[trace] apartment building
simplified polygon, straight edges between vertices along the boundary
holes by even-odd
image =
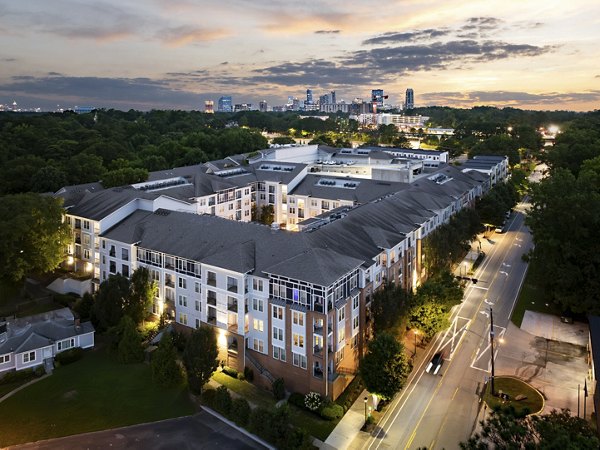
[[[414,290],[426,277],[421,240],[461,209],[469,206],[491,186],[489,174],[475,170],[465,172],[457,167],[442,165],[432,171],[416,174],[411,184],[310,172],[316,165],[290,161],[282,162],[262,159],[246,166],[234,159],[152,173],[149,181],[128,187],[102,190],[95,186],[65,188],[59,195],[65,198],[66,216],[74,231],[71,267],[92,273],[96,286],[114,273],[130,276],[139,266],[148,268],[158,287],[152,312],[159,314],[166,312],[180,327],[195,328],[203,324],[214,326],[218,333],[219,359],[241,370],[247,365],[255,370],[257,382],[268,385],[273,378],[283,376],[290,390],[302,392],[315,391],[335,399],[353,378],[371,331],[371,304],[373,293],[389,282]],[[246,200],[252,205],[273,205],[276,212],[275,222],[304,232],[293,232],[251,223],[245,218]],[[332,151],[320,149],[321,155],[332,155]],[[503,163],[489,161],[493,168]]]

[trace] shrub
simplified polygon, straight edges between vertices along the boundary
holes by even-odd
[[[232,401],[231,408],[231,417],[234,422],[240,426],[246,426],[248,423],[250,417],[251,409],[249,404],[247,400],[243,398],[237,398]]]
[[[271,436],[271,430],[273,419],[273,414],[268,410],[262,407],[258,407],[251,412],[250,419],[249,428],[251,432],[266,440],[270,440]]]
[[[201,397],[202,403],[211,408],[214,408],[216,394],[216,390],[211,388],[206,388],[203,392]]]
[[[282,378],[277,378],[272,384],[272,389],[275,399],[279,401],[285,398],[285,388],[284,379]]]
[[[245,381],[245,376],[242,372],[238,372],[237,377],[237,379],[241,381]]]
[[[304,406],[309,410],[314,412],[319,410],[323,402],[321,395],[315,392],[310,392],[305,396],[304,401]]]
[[[222,370],[223,372],[224,373],[234,378],[237,378],[238,374],[238,371],[235,369],[228,366],[223,366]]]
[[[343,408],[337,404],[333,403],[323,407],[320,414],[324,419],[329,420],[333,420],[341,418],[343,416],[344,412]]]
[[[295,392],[289,395],[288,402],[300,408],[304,409],[305,407],[305,395]]]
[[[229,416],[230,412],[231,412],[232,402],[231,396],[228,390],[225,386],[219,386],[216,391],[214,402],[214,409],[226,416]]]
[[[26,369],[19,371],[9,372],[0,378],[0,384],[6,384],[18,381],[33,379],[36,375],[33,368],[28,368],[30,369]]]
[[[35,367],[34,371],[34,375],[35,377],[39,377],[43,376],[46,372],[44,366],[42,365]]]
[[[244,369],[244,373],[245,379],[251,382],[253,381],[254,377],[254,373],[252,369],[247,366]]]
[[[81,347],[75,347],[57,354],[54,360],[62,365],[66,365],[76,361],[82,358],[84,352]]]

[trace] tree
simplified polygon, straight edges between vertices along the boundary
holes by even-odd
[[[266,205],[262,206],[260,218],[260,222],[267,225],[271,225],[273,223],[274,219],[274,206],[272,205]]]
[[[148,313],[152,305],[156,291],[156,284],[151,278],[149,270],[143,266],[134,271],[131,278],[130,291],[125,300],[124,309],[124,313],[130,316],[136,324],[141,323]]]
[[[218,354],[217,343],[214,329],[208,326],[203,326],[193,331],[185,347],[183,355],[183,360],[187,373],[190,390],[195,393],[201,393],[204,385],[218,366]]]
[[[101,283],[95,298],[92,317],[100,330],[106,330],[117,325],[123,316],[124,306],[130,290],[130,280],[120,274],[115,275],[110,275],[107,280]]]
[[[173,344],[173,340],[170,333],[164,331],[158,347],[152,355],[151,367],[153,380],[162,387],[170,387],[179,385],[182,380],[182,375],[181,370],[177,361],[177,353]]]
[[[5,277],[14,281],[22,280],[28,273],[43,273],[53,270],[65,259],[65,249],[70,241],[70,231],[68,225],[63,222],[62,201],[51,197],[29,193],[4,196],[0,198],[0,277]]]
[[[411,294],[401,287],[386,285],[384,289],[381,289],[374,293],[372,306],[374,330],[376,334],[383,331],[393,332],[401,327],[401,319],[409,304]]]
[[[136,328],[136,325],[129,316],[123,316],[119,323],[119,326],[121,338],[118,345],[118,360],[122,363],[135,363],[142,362],[144,357],[143,349],[141,343],[141,337]]]
[[[492,410],[488,419],[481,421],[481,432],[474,435],[466,442],[461,442],[460,447],[464,450],[482,450],[490,448],[490,443],[497,449],[515,450],[542,449],[587,450],[597,449],[600,442],[588,423],[583,419],[571,416],[569,410],[553,411],[548,415],[521,417],[515,414],[514,408],[499,409]]]
[[[382,332],[377,335],[368,343],[368,352],[360,363],[360,374],[368,391],[377,395],[385,399],[390,399],[404,386],[407,376],[410,371],[410,364],[404,350],[404,346],[396,340],[394,336],[387,332]]]

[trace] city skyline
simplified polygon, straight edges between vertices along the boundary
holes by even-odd
[[[237,103],[282,105],[290,95],[299,97],[311,88],[316,98],[335,89],[338,100],[352,101],[355,96],[367,100],[372,89],[384,89],[390,104],[401,105],[407,88],[415,89],[415,106],[440,105],[467,107],[478,105],[509,106],[527,109],[567,109],[583,111],[597,109],[600,102],[600,72],[596,65],[600,52],[595,44],[600,38],[600,28],[596,24],[600,7],[595,2],[580,0],[564,4],[557,1],[507,2],[481,2],[451,1],[442,5],[409,0],[373,6],[358,2],[309,1],[299,5],[275,5],[261,1],[249,2],[238,0],[226,4],[204,1],[133,1],[124,6],[110,0],[87,5],[72,1],[14,3],[0,0],[0,30],[5,44],[0,52],[0,103],[18,102],[23,108],[86,105],[122,109],[203,109],[204,101],[231,95]]]

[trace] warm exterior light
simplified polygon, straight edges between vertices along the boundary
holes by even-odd
[[[67,259],[67,264],[71,265],[72,263],[73,265],[74,260],[73,256],[68,256]]]
[[[219,329],[218,340],[218,346],[221,347],[226,347],[227,343],[227,337],[224,329]]]

